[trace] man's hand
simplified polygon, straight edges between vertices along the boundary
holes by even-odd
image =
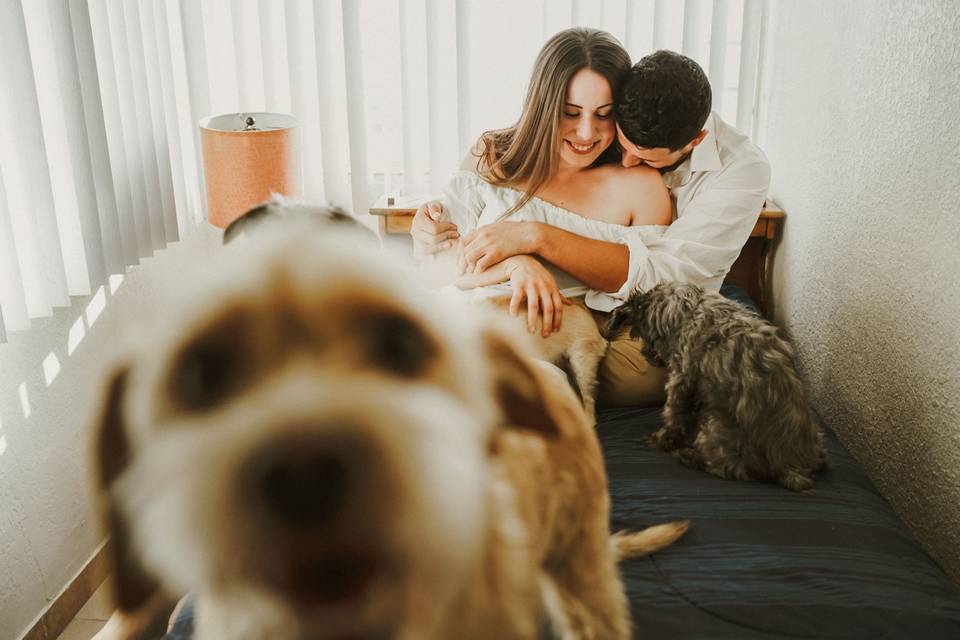
[[[554,277],[540,262],[531,256],[515,256],[510,259],[509,276],[514,290],[509,307],[511,315],[517,315],[524,300],[527,302],[527,329],[532,333],[536,331],[537,316],[542,312],[543,317],[541,334],[545,338],[553,332],[560,329],[562,317],[562,309],[565,304],[572,304],[559,291]]]
[[[452,247],[454,242],[459,236],[457,227],[453,222],[443,221],[443,208],[440,202],[434,201],[423,204],[419,207],[413,219],[410,234],[413,240],[414,248],[414,256],[418,259],[425,259]]]
[[[537,235],[539,222],[498,222],[478,228],[464,236],[458,259],[460,270],[465,273],[478,273],[512,256],[537,253]]]

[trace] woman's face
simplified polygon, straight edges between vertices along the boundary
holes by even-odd
[[[603,76],[588,68],[584,68],[577,72],[568,83],[565,103],[560,119],[559,134],[561,138],[560,163],[561,168],[584,168],[590,166],[612,142],[616,134],[616,129],[613,114],[613,99],[611,87]]]

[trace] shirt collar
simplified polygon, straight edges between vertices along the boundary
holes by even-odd
[[[703,128],[707,130],[707,134],[701,143],[695,147],[688,158],[669,174],[676,176],[675,180],[683,183],[691,172],[714,171],[722,168],[716,136],[716,120],[712,111],[704,124]]]

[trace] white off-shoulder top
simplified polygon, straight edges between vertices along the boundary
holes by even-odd
[[[591,289],[568,273],[545,261],[544,264],[554,276],[562,294],[567,297],[584,295],[586,305],[595,310],[607,312],[619,306],[633,291],[641,273],[647,266],[644,262],[649,254],[643,241],[660,237],[669,228],[664,225],[624,226],[591,219],[535,197],[520,209],[504,218],[500,217],[525,195],[516,189],[491,185],[474,172],[460,171],[454,175],[443,190],[442,200],[445,214],[458,228],[461,237],[479,227],[501,221],[527,221],[545,223],[584,237],[627,245],[630,253],[628,277],[618,292],[608,293]],[[512,291],[509,283],[480,288],[474,292],[478,295],[510,295]]]

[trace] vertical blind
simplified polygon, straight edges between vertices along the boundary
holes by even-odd
[[[439,190],[479,133],[515,122],[535,56],[547,37],[571,25],[607,29],[625,45],[634,60],[658,48],[678,50],[696,59],[708,73],[714,92],[714,110],[746,133],[752,131],[765,0],[269,0],[0,0],[0,276],[0,340],[80,296],[95,292],[109,277],[190,233],[205,218],[198,122],[207,115],[248,111],[274,111],[295,114],[302,127],[305,198],[328,201],[362,214],[383,193],[421,194]]]

